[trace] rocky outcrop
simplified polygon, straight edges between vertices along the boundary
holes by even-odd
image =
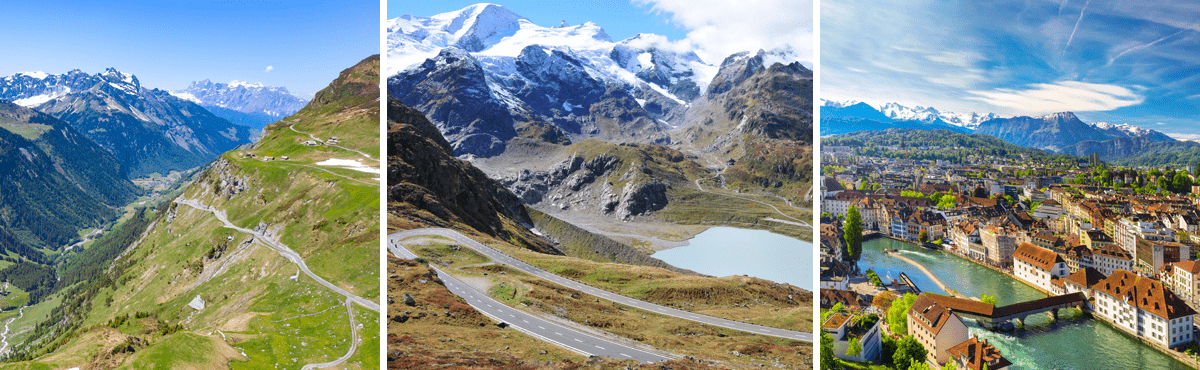
[[[486,157],[502,153],[505,147],[504,142],[516,136],[513,118],[503,104],[494,97],[481,66],[472,56],[462,49],[450,47],[444,49],[434,58],[428,59],[420,66],[388,78],[388,98],[393,98],[408,106],[415,108],[424,114],[447,139],[455,155],[468,154]]]
[[[623,189],[616,208],[614,212],[614,216],[619,219],[625,220],[654,211],[660,210],[666,206],[668,202],[666,192],[669,186],[665,183],[656,181],[647,183],[633,182],[628,182]]]
[[[667,190],[671,187],[667,182],[653,178],[646,169],[638,164],[625,164],[615,156],[604,154],[587,160],[577,155],[571,156],[545,171],[533,171],[526,169],[515,175],[501,178],[499,182],[514,192],[524,203],[536,205],[545,202],[560,209],[590,210],[622,220],[626,220],[662,209],[668,204]],[[625,184],[619,189],[613,181]]]
[[[502,239],[508,239],[512,234],[507,226],[526,227],[533,224],[519,198],[469,163],[453,157],[451,146],[421,112],[389,98],[388,117],[388,188],[389,212],[399,217],[423,224],[450,227],[463,224],[481,232]],[[532,245],[538,252],[559,254],[547,245]]]

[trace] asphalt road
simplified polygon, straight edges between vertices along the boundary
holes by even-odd
[[[530,335],[540,340],[548,342],[586,356],[596,356],[620,359],[631,359],[646,363],[650,363],[669,360],[669,358],[612,342],[547,321],[525,312],[510,307],[478,291],[451,275],[431,266],[438,274],[440,278],[451,292],[460,297],[477,310],[496,321],[505,323],[511,327]],[[392,253],[400,258],[415,259],[417,256],[398,244],[389,247]]]
[[[388,236],[388,249],[399,256],[398,250],[404,250],[397,241],[408,237],[426,235],[436,235],[452,239],[461,244],[467,246],[499,263],[506,264],[531,275],[598,297],[640,309],[664,315],[720,327],[751,333],[807,342],[813,342],[813,333],[787,330],[740,322],[679,310],[623,296],[558,276],[525,263],[475,241],[453,230],[441,228],[426,228],[393,233]]]
[[[197,201],[181,198],[175,199],[176,203],[187,205],[197,209],[212,213],[218,220],[224,223],[224,227],[236,230],[243,233],[254,235],[256,240],[271,248],[285,258],[298,265],[299,269],[312,278],[319,284],[344,296],[349,300],[373,311],[380,312],[379,304],[351,293],[327,281],[314,273],[310,270],[301,256],[296,252],[279,242],[267,237],[262,233],[254,230],[239,227],[233,224],[227,219],[225,212],[206,205],[201,204]]]
[[[357,350],[360,340],[358,333],[358,326],[355,321],[354,314],[351,302],[348,299],[345,304],[349,317],[351,336],[351,346],[348,352],[341,357],[333,361],[323,363],[309,364],[302,367],[302,370],[306,370],[322,368],[330,368],[341,364],[348,360]]]

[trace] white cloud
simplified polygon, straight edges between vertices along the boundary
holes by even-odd
[[[1036,114],[1069,111],[1077,112],[1106,111],[1139,104],[1144,101],[1144,97],[1130,89],[1121,86],[1070,81],[1063,81],[1055,83],[1042,83],[1027,85],[1025,89],[1000,88],[989,91],[969,91],[973,96],[966,99],[981,101],[992,105]]]
[[[1172,133],[1163,133],[1166,135],[1174,139],[1182,141],[1200,141],[1200,134],[1194,134]]]
[[[718,64],[731,54],[743,51],[755,52],[759,49],[769,50],[790,45],[800,62],[811,63],[814,59],[812,52],[813,20],[811,0],[771,0],[749,1],[705,0],[633,0],[638,5],[650,5],[654,10],[670,14],[672,22],[689,29],[686,40],[701,49],[696,53],[705,61],[712,64]]]
[[[270,65],[265,68],[265,72],[269,72],[273,71],[274,67]]]

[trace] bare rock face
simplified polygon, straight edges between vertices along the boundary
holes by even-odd
[[[666,206],[668,202],[666,192],[669,187],[665,182],[656,181],[647,183],[633,182],[627,183],[623,190],[619,200],[614,215],[617,219],[627,220],[633,217],[645,214],[649,212],[660,210]]]
[[[526,204],[536,204],[548,202],[560,209],[593,210],[604,215],[611,215],[623,221],[664,208],[668,202],[666,194],[669,184],[659,180],[648,180],[640,175],[647,174],[648,170],[637,164],[624,166],[620,159],[612,155],[604,154],[586,161],[581,156],[571,156],[548,170],[542,171],[523,170],[517,174],[500,179],[500,183],[514,192]],[[612,181],[624,182],[623,187],[617,187]]]

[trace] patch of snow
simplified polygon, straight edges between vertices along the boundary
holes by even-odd
[[[202,101],[189,92],[179,92],[173,91],[168,93],[176,97],[181,99],[190,101],[198,104],[202,103]]]
[[[315,164],[319,166],[328,166],[339,167],[368,173],[383,174],[382,169],[375,167],[367,166],[361,163],[361,159],[356,160],[338,159],[329,159]]]
[[[198,311],[204,309],[205,307],[205,301],[200,297],[202,296],[198,295],[190,302],[189,302],[188,306]]]
[[[17,73],[17,74],[26,76],[41,80],[46,78],[50,75],[48,73],[40,71],[35,71],[31,72],[21,72]]]
[[[668,91],[657,84],[649,83],[647,85],[657,92],[664,96],[669,98],[677,102],[678,104],[686,106],[690,106],[690,104],[678,98],[673,94]]]
[[[649,52],[643,52],[636,57],[640,65],[639,69],[647,68],[653,65],[653,55]]]
[[[232,87],[239,87],[258,88],[262,88],[265,86],[260,82],[251,84],[245,81],[233,80],[228,85]]]
[[[13,103],[28,108],[32,108],[47,102],[55,97],[53,94],[42,94],[26,98],[14,100]]]
[[[569,112],[571,112],[573,108],[569,102],[563,102],[562,107],[563,105],[563,109]]]
[[[635,99],[640,106],[644,108],[645,107],[646,99],[642,99],[636,98]]]

